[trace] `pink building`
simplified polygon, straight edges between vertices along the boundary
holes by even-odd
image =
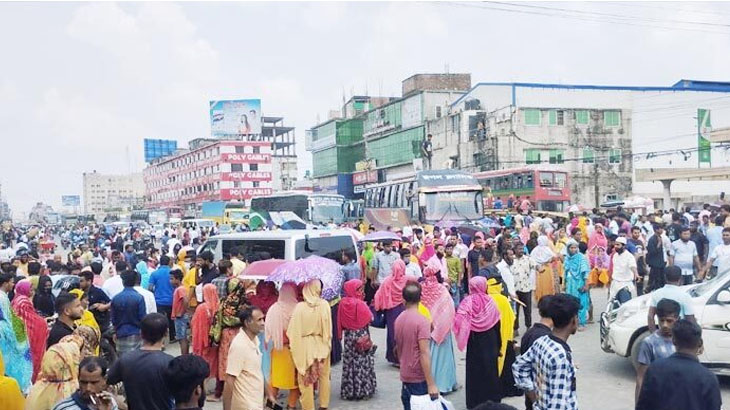
[[[219,140],[215,139],[197,139],[190,142],[190,148],[177,151],[172,155],[156,159],[145,168],[144,173],[146,207],[156,209],[179,210],[183,213],[190,213],[199,209],[203,201],[227,201],[238,200],[249,204],[252,197],[272,195],[272,143],[268,141]]]

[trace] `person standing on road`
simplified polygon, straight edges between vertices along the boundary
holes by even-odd
[[[700,275],[700,279],[704,279],[712,267],[717,263],[717,271],[723,273],[730,270],[730,228],[722,228],[722,243],[714,247],[704,268]]]
[[[377,384],[375,370],[375,361],[374,357],[375,347],[370,339],[369,324],[373,318],[372,314],[364,301],[364,295],[363,282],[359,279],[352,279],[344,283],[344,296],[338,305],[337,326],[337,337],[344,340],[343,361],[341,384],[341,397],[345,400],[356,400],[369,399],[374,395]],[[371,345],[359,343],[363,340],[370,340]]]
[[[270,383],[274,394],[278,394],[280,390],[289,390],[287,407],[291,409],[295,408],[299,395],[297,384],[296,370],[286,336],[286,332],[294,309],[297,303],[297,288],[295,284],[290,282],[284,282],[281,287],[277,302],[270,307],[265,318],[265,341],[272,346],[271,357],[271,368]],[[343,365],[343,374],[344,374],[347,361]],[[342,309],[342,301],[339,308]]]
[[[690,229],[686,227],[682,227],[679,231],[679,238],[673,242],[669,252],[669,266],[676,266],[682,269],[682,285],[692,284],[695,278],[694,273],[695,268],[699,271],[700,263],[699,255],[695,243],[690,240],[691,236]]]
[[[403,261],[399,259],[392,264],[392,274],[385,278],[375,294],[374,302],[374,306],[377,311],[384,311],[387,325],[387,337],[386,358],[390,364],[397,364],[398,360],[395,351],[396,340],[395,339],[395,322],[399,315],[403,312],[404,308],[403,290],[410,277],[405,275],[405,265]]]
[[[89,409],[102,410],[117,410],[118,406],[113,396],[107,390],[106,378],[108,363],[102,358],[93,356],[89,356],[80,361],[78,373],[78,382],[79,388],[69,397],[57,403],[52,410],[85,410]]]
[[[670,299],[661,299],[656,307],[656,312],[659,322],[659,329],[655,331],[642,341],[639,350],[636,369],[637,375],[635,394],[635,400],[639,401],[638,399],[644,377],[648,366],[657,360],[669,357],[676,351],[672,342],[672,328],[679,319],[681,307],[678,302]]]
[[[636,406],[636,410],[670,410],[674,409],[691,410],[721,410],[722,402],[718,379],[714,374],[700,363],[698,359],[699,353],[703,347],[702,330],[697,324],[687,320],[681,319],[675,323],[672,329],[672,338],[676,351],[672,356],[659,360],[651,364],[646,372]]]
[[[550,314],[554,324],[553,332],[536,340],[530,348],[519,357],[513,365],[513,369],[516,385],[524,390],[526,395],[534,404],[534,409],[539,410],[557,409],[566,410],[578,410],[576,387],[575,369],[572,359],[572,352],[570,347],[567,343],[568,338],[576,332],[578,327],[578,312],[580,308],[580,303],[575,297],[565,294],[559,294],[551,297],[549,304]]]
[[[522,309],[524,313],[525,326],[528,330],[532,325],[532,294],[535,289],[537,264],[531,258],[525,254],[525,247],[520,242],[513,247],[514,251],[514,259],[511,268],[514,277],[516,294],[519,301],[522,302]],[[519,322],[519,314],[520,308],[518,305],[515,310],[515,333],[518,334]]]
[[[111,304],[111,320],[116,332],[116,347],[119,354],[138,349],[142,345],[141,332],[141,322],[146,314],[146,308],[143,296],[134,290],[134,286],[136,282],[136,272],[129,270],[121,273],[121,277],[124,285],[124,290],[113,298]]]
[[[165,315],[168,319],[169,339],[171,343],[175,341],[175,329],[171,314],[172,310],[172,306],[173,290],[170,279],[171,265],[171,260],[168,256],[164,255],[160,257],[160,267],[151,274],[149,281],[149,290],[153,292],[157,307],[157,311]]]
[[[575,297],[580,301],[579,320],[579,330],[585,330],[590,302],[590,286],[588,283],[588,277],[590,270],[588,259],[578,251],[578,243],[572,239],[567,243],[568,255],[565,257],[564,264],[565,288],[567,293]]]
[[[76,327],[75,321],[82,318],[83,314],[83,308],[80,301],[76,296],[66,292],[62,292],[56,299],[55,303],[58,316],[50,330],[46,344],[46,349],[59,342],[64,337],[73,334]]]
[[[472,408],[489,400],[501,401],[500,380],[498,366],[498,361],[502,342],[501,337],[500,312],[493,298],[487,295],[487,279],[477,275],[469,281],[469,295],[462,300],[456,313],[453,328],[458,348],[462,351],[466,350],[466,402],[467,408]]]
[[[625,237],[619,237],[615,239],[613,256],[611,256],[612,260],[613,272],[611,278],[609,293],[609,301],[623,288],[628,288],[631,293],[631,297],[636,297],[636,291],[635,282],[638,278],[638,274],[636,260],[632,254],[625,249],[627,241]]]
[[[655,317],[657,310],[658,303],[664,299],[668,299],[676,301],[680,306],[680,318],[684,318],[696,322],[694,314],[694,309],[692,303],[692,299],[687,292],[680,288],[682,279],[681,269],[675,266],[670,266],[665,269],[665,278],[666,284],[661,288],[651,293],[650,304],[648,315],[648,328],[650,332],[656,331]]]
[[[437,400],[439,394],[438,387],[433,379],[431,367],[431,355],[429,346],[431,338],[431,325],[428,319],[419,313],[418,308],[421,298],[421,286],[416,282],[409,282],[402,289],[402,298],[405,302],[406,308],[396,321],[394,326],[396,346],[395,350],[400,368],[399,373],[402,384],[401,399],[404,410],[411,410],[411,396],[420,396],[428,394],[432,400]]]
[[[112,385],[122,382],[124,387],[129,410],[170,410],[173,405],[173,397],[165,385],[164,373],[173,357],[162,351],[164,343],[163,339],[168,330],[166,317],[160,313],[151,313],[141,320],[141,334],[142,348],[125,353],[112,365],[107,378],[108,383]],[[136,293],[130,286],[124,292],[130,291]]]
[[[188,354],[184,354],[171,360],[164,372],[164,378],[168,389],[175,400],[176,410],[198,410],[202,409],[205,403],[205,387],[204,382],[211,371],[207,362],[198,356]]]
[[[537,339],[550,334],[552,332],[553,322],[549,316],[551,313],[550,302],[553,296],[548,294],[540,299],[537,304],[539,314],[541,318],[539,322],[535,324],[527,330],[520,340],[520,352],[522,353],[527,352]],[[525,395],[525,405],[526,410],[533,410],[533,402]]]
[[[653,224],[654,234],[647,240],[647,250],[646,261],[649,266],[649,282],[646,291],[649,292],[656,290],[664,286],[664,270],[666,266],[666,252],[667,248],[664,245],[664,230],[662,224]]]

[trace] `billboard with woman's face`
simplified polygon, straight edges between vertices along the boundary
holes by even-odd
[[[221,137],[241,135],[256,135],[261,134],[261,99],[247,99],[245,100],[228,100],[210,101],[211,136],[217,137]]]

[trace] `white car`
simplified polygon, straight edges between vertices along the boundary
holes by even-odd
[[[720,375],[730,375],[730,274],[726,271],[712,279],[699,284],[689,285],[683,287],[691,297],[696,318],[703,331],[704,350],[699,359],[707,368]],[[617,354],[624,357],[629,357],[636,367],[639,348],[643,339],[649,335],[647,320],[651,295],[643,295],[629,301],[612,311],[602,314],[600,326],[601,347],[605,352]]]

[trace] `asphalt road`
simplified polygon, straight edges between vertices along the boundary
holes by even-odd
[[[581,409],[616,410],[634,409],[635,373],[629,360],[616,355],[603,352],[600,347],[599,338],[599,324],[588,325],[586,330],[571,337],[568,342],[573,350],[575,363],[578,368],[577,375],[578,402]],[[372,337],[379,346],[376,359],[377,391],[374,397],[366,401],[349,402],[341,400],[339,396],[341,364],[332,368],[332,397],[330,408],[358,410],[373,409],[400,409],[400,386],[398,370],[388,364],[385,359],[385,331],[380,329],[372,329]],[[458,391],[447,396],[457,410],[466,409],[464,387]],[[597,318],[606,301],[605,289],[594,289],[592,295],[596,308],[595,313]],[[457,377],[460,384],[464,385],[465,368],[464,353],[457,350],[456,354],[457,366]],[[730,403],[730,378],[720,378],[723,403]],[[524,408],[524,397],[507,398],[503,401],[520,409]],[[206,403],[205,409],[222,409],[221,403]],[[168,349],[171,354],[177,351],[177,344]],[[520,332],[525,332],[523,323]],[[533,311],[533,317],[537,317],[537,312]]]

